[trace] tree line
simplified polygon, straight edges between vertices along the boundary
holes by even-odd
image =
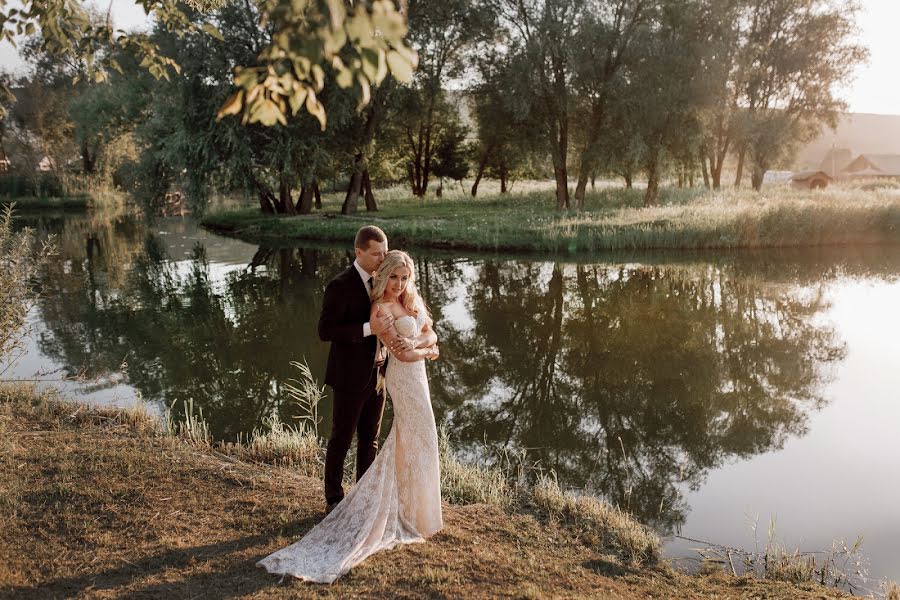
[[[749,172],[752,187],[758,191],[769,168],[789,162],[798,146],[833,124],[846,106],[835,92],[868,53],[855,41],[857,3],[825,0],[414,0],[385,11],[381,3],[346,4],[343,16],[366,9],[366,18],[340,34],[290,30],[272,14],[272,1],[237,0],[215,8],[182,7],[183,23],[177,27],[162,21],[147,35],[147,42],[179,71],[150,71],[146,57],[123,43],[95,43],[92,57],[55,50],[40,33],[32,36],[23,48],[32,70],[20,80],[5,79],[20,101],[5,100],[4,130],[27,131],[50,152],[76,154],[84,172],[112,180],[152,204],[174,187],[183,190],[195,208],[202,209],[213,192],[244,193],[256,198],[262,211],[289,214],[310,212],[327,186],[345,193],[342,213],[354,213],[360,203],[377,211],[375,191],[381,185],[405,181],[414,197],[441,192],[445,180],[472,179],[472,197],[485,176],[499,179],[503,193],[517,177],[551,178],[556,182],[555,205],[560,209],[583,209],[588,185],[599,177],[620,177],[628,188],[638,178],[646,179],[645,204],[654,204],[665,180],[720,189],[727,164],[738,186]],[[305,40],[316,40],[328,48],[304,56],[299,50]],[[98,60],[115,65],[99,78],[89,76]],[[296,87],[299,70],[305,70],[310,87]]]

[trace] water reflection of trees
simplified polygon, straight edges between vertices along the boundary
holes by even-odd
[[[781,447],[787,437],[804,432],[808,412],[823,405],[818,392],[824,364],[841,357],[843,350],[828,327],[813,323],[810,317],[824,308],[821,296],[814,292],[793,295],[750,279],[733,279],[719,268],[611,268],[592,266],[567,267],[535,263],[484,263],[470,283],[468,301],[473,328],[445,333],[446,354],[456,358],[451,374],[468,392],[464,405],[448,418],[458,447],[482,454],[501,449],[524,448],[545,468],[553,468],[565,484],[597,491],[666,531],[683,522],[687,509],[677,492],[681,485],[698,486],[707,472],[728,458],[747,456]]]
[[[130,383],[146,398],[167,403],[179,412],[185,399],[201,407],[215,436],[229,438],[256,425],[275,408],[286,419],[294,409],[284,405],[283,383],[297,374],[288,363],[306,357],[314,373],[324,369],[324,352],[316,333],[316,320],[323,282],[337,271],[345,258],[336,253],[282,249],[260,249],[246,267],[237,267],[222,276],[213,274],[202,245],[196,245],[191,260],[172,261],[158,236],[148,235],[140,242],[132,241],[139,250],[122,281],[112,286],[105,282],[106,265],[87,259],[77,260],[64,254],[45,277],[46,294],[41,306],[43,320],[52,334],[40,340],[41,351],[76,371],[85,366],[88,378],[106,372],[124,371]],[[84,248],[72,253],[84,257]]]

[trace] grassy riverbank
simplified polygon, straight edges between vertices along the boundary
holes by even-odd
[[[557,212],[549,191],[539,190],[501,196],[496,194],[474,199],[458,193],[440,198],[413,199],[391,191],[382,195],[377,213],[361,212],[352,216],[339,216],[340,197],[325,197],[322,210],[309,215],[289,217],[263,216],[256,207],[208,214],[201,223],[209,229],[250,241],[278,244],[306,240],[348,241],[362,224],[375,223],[385,230],[395,248],[412,246],[510,252],[585,253],[599,251],[647,249],[708,249],[785,247],[900,243],[900,195],[893,190],[865,191],[839,188],[814,192],[795,191],[788,188],[773,188],[757,194],[747,190],[712,192],[693,190],[664,190],[659,207],[643,208],[641,191],[609,188],[589,193],[584,212]]]
[[[658,559],[659,540],[630,518],[596,501],[565,496],[548,480],[528,491],[529,502],[487,472],[470,469],[443,457],[446,528],[428,542],[374,555],[330,588],[280,580],[253,567],[256,560],[300,537],[322,518],[321,481],[305,472],[311,449],[258,433],[254,444],[209,446],[201,422],[182,423],[165,431],[145,410],[93,409],[19,387],[0,388],[0,526],[5,536],[0,548],[0,597],[31,598],[64,597],[272,597],[497,598],[601,597],[838,598],[842,593],[808,583],[798,584],[721,575],[693,576],[678,574]]]

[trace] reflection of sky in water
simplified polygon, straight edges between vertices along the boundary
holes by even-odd
[[[64,395],[72,396],[91,404],[125,406],[130,406],[137,402],[140,393],[125,382],[125,375],[120,372],[113,372],[89,379],[79,379],[76,373],[68,373],[56,362],[42,354],[38,347],[38,340],[43,336],[52,335],[41,320],[37,308],[32,307],[28,314],[28,334],[24,339],[24,352],[9,368],[2,376],[6,380],[33,381],[39,388],[49,386],[60,390]],[[148,406],[154,414],[163,415],[163,410],[159,404],[150,402]]]
[[[858,535],[864,536],[862,547],[873,572],[900,576],[900,409],[900,282],[843,279],[827,287],[826,296],[830,307],[815,319],[832,324],[847,349],[846,358],[833,367],[823,395],[829,402],[822,410],[811,412],[807,435],[788,438],[784,448],[728,464],[711,472],[698,491],[682,490],[692,510],[680,534],[746,549],[754,549],[753,521],[757,523],[757,537],[760,547],[765,546],[769,519],[776,519],[777,537],[792,549],[813,550],[830,549],[833,538],[844,539],[851,545]],[[669,552],[678,556],[697,544],[674,541]]]

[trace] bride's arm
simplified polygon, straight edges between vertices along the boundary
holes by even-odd
[[[393,356],[402,362],[414,362],[423,359],[437,359],[439,355],[439,350],[437,345],[432,345],[432,346],[397,352],[392,352]]]
[[[428,323],[424,323],[421,332],[418,336],[407,338],[397,335],[392,341],[388,348],[395,352],[402,352],[411,350],[428,348],[437,344],[438,339],[436,334]]]
[[[426,322],[423,326],[420,335],[413,338],[414,346],[416,348],[426,348],[437,344],[438,339],[436,334],[429,324]]]

